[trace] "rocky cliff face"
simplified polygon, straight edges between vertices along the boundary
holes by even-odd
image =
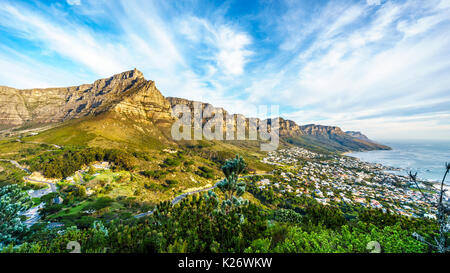
[[[239,114],[234,114],[230,115],[228,111],[220,107],[215,107],[209,103],[205,103],[196,101],[193,101],[181,98],[171,97],[167,97],[167,99],[171,105],[172,109],[177,105],[186,105],[190,109],[191,113],[191,117],[192,123],[194,120],[194,109],[196,106],[199,110],[204,111],[208,108],[213,111],[211,112],[222,111],[223,117],[223,130],[225,133],[227,129],[226,127],[226,122],[228,117],[235,121],[234,128],[236,128],[236,124],[242,122],[248,129],[249,119],[243,115]],[[203,125],[211,118],[206,118],[202,115],[202,123]]]
[[[154,82],[145,80],[142,73],[136,69],[115,75],[109,78],[97,80],[92,84],[88,84],[72,87],[62,88],[32,89],[20,90],[8,87],[0,87],[0,121],[0,125],[7,126],[18,126],[30,123],[48,123],[61,122],[90,115],[94,115],[111,110],[121,114],[131,115],[139,119],[162,120],[171,119],[170,110],[170,104],[157,89]]]
[[[354,138],[366,141],[374,142],[372,141],[365,135],[358,131],[346,131],[346,134]]]
[[[279,118],[279,128],[280,136],[292,136],[290,137],[301,136],[305,134],[305,133],[298,124],[291,120],[286,120],[282,118]]]
[[[137,122],[152,123],[158,127],[154,132],[163,132],[159,129],[168,128],[175,120],[172,114],[173,107],[178,104],[187,105],[193,114],[194,104],[198,104],[202,110],[209,108],[214,112],[221,109],[225,120],[230,117],[238,121],[243,121],[247,132],[250,119],[242,115],[236,114],[231,115],[224,109],[215,107],[209,104],[171,97],[165,98],[156,87],[154,81],[147,81],[141,72],[135,69],[104,79],[100,79],[91,84],[63,88],[31,89],[22,90],[0,86],[0,128],[17,127],[29,124],[39,124],[58,123],[73,119],[89,116],[95,116],[107,112],[122,120],[129,119],[135,126]],[[279,118],[279,130],[281,139],[289,143],[311,147],[326,147],[333,151],[384,149],[390,148],[369,141],[354,132],[348,133],[343,132],[339,127],[316,125],[312,124],[300,126],[293,121]],[[201,124],[205,124],[210,118],[204,117]],[[226,132],[226,121],[222,131]],[[267,127],[271,129],[270,120]],[[158,139],[163,136],[154,136]],[[237,128],[235,123],[233,130]]]
[[[281,118],[278,118],[279,124],[279,133],[282,140],[295,145],[304,145],[310,147],[323,148],[330,151],[348,151],[353,150],[357,151],[362,150],[389,149],[389,147],[377,144],[367,140],[356,138],[348,134],[338,127],[334,126],[329,126],[310,124],[301,126],[292,120],[288,120]],[[191,109],[191,113],[193,113],[195,103],[198,103],[200,109],[204,109],[209,106],[213,107],[213,109],[222,109],[225,115],[229,113],[221,108],[216,108],[209,104],[200,102],[196,102],[184,99],[168,97],[167,99],[174,108],[175,105],[182,104],[186,105]],[[237,118],[245,120],[246,128],[248,125],[249,118],[242,115],[233,115]],[[269,119],[268,124],[269,131],[271,129],[271,122]],[[203,124],[209,120],[204,118],[202,122]]]
[[[321,136],[340,135],[345,135],[345,132],[341,130],[341,128],[334,126],[325,126],[321,125],[309,124],[310,125],[305,125],[300,127],[303,132],[308,135],[317,136]]]

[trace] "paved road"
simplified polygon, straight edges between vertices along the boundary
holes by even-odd
[[[41,219],[39,212],[40,209],[44,207],[44,203],[41,203],[41,204],[37,206],[30,209],[23,214],[24,215],[27,217],[27,220],[23,222],[27,227],[31,227]]]
[[[30,209],[23,214],[27,216],[27,220],[23,223],[29,227],[33,226],[36,223],[41,219],[39,212],[40,209],[44,207],[45,203],[42,203],[37,206]],[[44,183],[50,186],[50,192],[56,192],[56,184],[54,183],[32,179],[28,177],[24,177],[24,180],[32,182]],[[32,197],[34,196],[30,194],[28,194]]]
[[[5,159],[0,159],[0,161],[9,162],[14,165],[18,168],[28,173],[31,173],[31,171],[24,167],[20,165],[17,161],[13,160]]]
[[[214,186],[207,188],[194,191],[185,193],[182,194],[177,196],[173,199],[172,198],[171,204],[174,205],[176,204],[186,197],[193,194],[198,193],[205,191],[208,191],[217,187],[217,183],[221,182],[219,180]],[[154,210],[139,214],[134,216],[135,218],[139,218],[147,216],[153,214]]]
[[[28,177],[24,177],[24,180],[31,182],[42,183],[46,184],[50,186],[52,192],[56,192],[56,184],[51,182],[44,181],[32,179]]]
[[[43,183],[49,185],[51,189],[52,192],[56,192],[56,187],[55,183],[47,182],[48,181],[43,181],[32,179],[28,177],[24,177],[24,180],[31,182]],[[31,171],[24,167],[20,165],[17,161],[5,159],[0,159],[0,161],[5,161],[9,162],[14,165],[18,168],[30,174],[31,174]]]
[[[190,195],[202,192],[211,190],[217,187],[217,184],[222,180],[219,180],[214,186],[207,188],[194,191],[181,194],[182,195],[179,195],[173,199],[172,198],[171,204],[174,205],[176,204],[186,197]],[[143,213],[134,216],[135,218],[139,218],[144,217],[150,215],[154,213],[154,210]],[[242,176],[239,178],[246,178],[255,176],[259,176],[268,175],[266,174],[256,174],[252,175]]]
[[[36,223],[41,219],[39,212],[40,209],[44,207],[45,203],[42,203],[37,206],[30,209],[23,214],[27,216],[27,220],[23,223],[29,227],[33,226]],[[56,184],[45,181],[35,180],[28,177],[24,177],[24,180],[34,182],[42,183],[46,184],[50,186],[50,192],[56,192]],[[49,193],[44,190],[43,191],[47,194]],[[28,194],[32,197],[34,196],[30,194]],[[41,191],[43,190],[39,190],[37,191]]]
[[[44,203],[42,203],[37,206],[33,207],[28,210],[22,214],[27,217],[27,220],[23,222],[26,226],[30,227],[36,223],[40,220],[39,210],[44,207]],[[52,192],[56,192],[56,186],[54,183],[50,183],[50,182],[31,179],[28,177],[24,177],[25,182],[26,181],[42,183],[46,184],[50,186],[50,191]],[[9,162],[18,168],[30,174],[31,174],[30,170],[20,165],[17,161],[13,160],[4,159],[0,159],[0,161],[4,161]],[[32,195],[34,194],[28,194],[32,197],[36,197]]]

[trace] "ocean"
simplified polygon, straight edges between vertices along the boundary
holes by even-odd
[[[395,173],[407,176],[408,171],[417,172],[419,179],[424,180],[441,182],[445,171],[445,163],[450,161],[450,141],[411,141],[413,140],[401,141],[396,140],[394,141],[380,141],[378,142],[389,146],[393,149],[392,150],[384,151],[352,152],[345,155],[356,157],[363,161],[373,163],[379,163],[383,165],[404,169],[401,171]],[[445,184],[450,185],[450,175],[447,175]]]

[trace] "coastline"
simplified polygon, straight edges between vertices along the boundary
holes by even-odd
[[[403,175],[395,172],[398,172],[403,171],[407,172],[407,169],[397,166],[391,166],[378,162],[370,162],[366,160],[364,160],[356,156],[350,155],[350,154],[358,152],[370,152],[368,151],[351,151],[347,152],[344,152],[339,155],[344,156],[345,156],[354,158],[371,165],[378,165],[382,167],[384,171],[395,171],[391,173],[397,176],[402,176],[406,177],[408,175]],[[441,188],[442,178],[440,180],[438,179],[422,179],[418,178],[418,182],[423,184],[425,182],[431,184],[432,189],[433,187],[439,194],[439,192]],[[443,195],[448,198],[450,195],[450,186],[448,182],[449,178],[448,176],[445,182],[444,180],[444,184],[443,186],[446,191]],[[379,151],[383,151],[381,150],[376,150]]]
[[[400,175],[407,175],[407,172],[412,171],[413,173],[417,172],[419,180],[430,182],[441,182],[445,171],[444,163],[449,161],[450,149],[450,141],[418,140],[407,140],[387,140],[383,141],[393,149],[389,151],[381,150],[361,151],[345,152],[340,154],[343,156],[349,156],[360,160],[366,162],[382,164],[384,166],[388,166],[401,169]],[[444,184],[450,185],[450,179],[448,176]]]

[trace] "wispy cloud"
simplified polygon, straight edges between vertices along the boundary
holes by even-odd
[[[81,0],[67,0],[67,3],[70,5],[81,5],[82,1],[81,3]]]
[[[326,6],[317,16],[327,23],[314,22],[313,40],[307,39],[299,27],[298,36],[303,39],[288,36],[289,41],[299,41],[300,45],[289,48],[297,52],[291,63],[284,65],[290,69],[281,72],[272,73],[268,78],[278,78],[268,84],[270,90],[278,93],[275,100],[271,91],[262,92],[264,85],[259,82],[253,83],[246,91],[256,102],[273,101],[299,109],[305,109],[292,116],[296,120],[302,122],[316,122],[341,125],[373,132],[367,126],[367,109],[375,112],[379,129],[374,135],[378,138],[387,132],[383,130],[384,122],[395,122],[391,114],[395,111],[398,128],[405,128],[411,125],[407,119],[401,118],[419,116],[426,110],[429,119],[434,121],[448,118],[441,113],[450,111],[429,103],[430,100],[450,100],[449,86],[450,82],[448,57],[450,53],[449,27],[450,13],[445,9],[437,9],[438,1],[427,3],[410,1],[402,4],[388,2],[375,8],[368,6],[364,7],[357,3],[346,7],[346,13],[340,13],[331,20]],[[418,102],[418,106],[409,111],[397,111],[396,109]],[[423,127],[417,130],[423,138],[430,131]],[[406,131],[402,134],[396,131],[396,136],[409,137]]]
[[[416,127],[419,135],[426,136],[429,130],[435,130],[434,136],[449,136],[450,110],[446,108],[450,99],[450,0],[408,1],[282,1],[252,3],[252,9],[241,9],[236,5],[244,5],[238,1],[217,6],[213,3],[188,2],[132,1],[118,0],[66,1],[77,8],[56,3],[13,1],[4,0],[0,4],[0,84],[21,87],[46,87],[52,85],[69,85],[86,82],[136,67],[144,72],[147,78],[154,80],[164,94],[206,101],[228,108],[232,112],[244,112],[250,108],[249,104],[280,104],[282,113],[300,123],[314,122],[342,126],[346,129],[367,131],[373,137],[382,137],[388,132],[398,137],[410,137],[409,127]]]

